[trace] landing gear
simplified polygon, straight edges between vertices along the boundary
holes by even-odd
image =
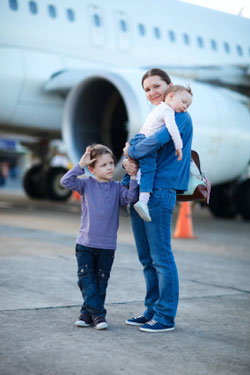
[[[47,171],[40,165],[36,165],[29,169],[24,178],[23,182],[23,186],[26,193],[30,198],[39,199],[47,199],[59,201],[65,201],[71,196],[72,192],[66,189],[61,186],[60,181],[62,177],[67,171],[67,169],[60,167],[50,167]]]
[[[23,187],[26,193],[30,198],[39,199],[44,198],[44,193],[42,187],[42,165],[39,164],[32,167],[27,171],[24,177],[23,182]]]
[[[46,197],[49,199],[59,201],[64,201],[68,199],[71,195],[73,193],[69,190],[61,186],[60,181],[63,176],[67,171],[68,170],[63,167],[50,167],[46,175],[46,180],[45,184],[46,188]]]
[[[237,213],[237,208],[235,202],[234,204],[233,195],[234,193],[231,184],[223,184],[213,187],[212,186],[209,206],[210,210],[214,216],[224,218],[232,218],[236,217]]]
[[[240,184],[238,188],[236,193],[235,200],[238,212],[245,220],[250,220],[250,179],[248,179]]]
[[[250,220],[250,179],[248,179],[243,182],[239,184],[234,183],[228,184],[224,184],[212,187],[210,201],[209,206],[210,210],[214,216],[224,218],[235,218],[239,213],[244,220]]]

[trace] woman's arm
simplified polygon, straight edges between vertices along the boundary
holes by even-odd
[[[144,140],[133,146],[129,146],[128,150],[128,154],[130,158],[135,159],[139,159],[144,157],[159,149],[162,145],[170,141],[171,141],[171,137],[165,125],[163,125],[160,130],[159,130],[153,134],[153,135],[146,138]]]

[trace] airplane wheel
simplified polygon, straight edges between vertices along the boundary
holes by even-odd
[[[51,167],[48,171],[46,177],[45,185],[46,191],[46,195],[48,199],[59,201],[64,201],[68,199],[71,195],[73,193],[69,190],[61,186],[60,181],[63,176],[67,171],[68,170],[62,167]]]
[[[213,215],[217,217],[226,218],[232,218],[236,217],[237,213],[237,208],[232,198],[232,195],[230,189],[230,185],[228,184],[225,184],[213,187],[212,186],[209,206],[210,210]]]
[[[239,185],[236,195],[236,203],[239,214],[246,220],[250,220],[250,178]]]
[[[41,181],[41,177],[42,165],[35,165],[28,170],[24,177],[23,182],[23,187],[26,193],[30,198],[39,199],[45,198],[45,195],[41,187],[42,186]]]

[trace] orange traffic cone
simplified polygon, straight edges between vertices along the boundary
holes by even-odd
[[[190,202],[182,202],[177,220],[175,232],[173,236],[173,238],[197,238],[197,237],[193,235],[193,230],[191,212]]]
[[[75,200],[77,201],[81,200],[81,196],[77,191],[73,191],[72,197],[74,201]]]

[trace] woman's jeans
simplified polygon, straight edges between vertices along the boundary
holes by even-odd
[[[93,316],[91,317],[100,316],[104,316],[105,318],[106,312],[104,306],[109,277],[110,277],[110,273],[114,259],[114,250],[101,249],[97,249],[83,246],[79,244],[76,244],[76,256],[78,267],[78,285],[81,291],[84,301],[80,313],[81,315],[87,312]]]
[[[160,189],[154,190],[149,202],[149,210],[152,221],[151,223],[143,221],[131,205],[130,209],[131,221],[139,259],[144,269],[144,274],[146,285],[145,309],[144,316],[149,320],[153,319],[165,325],[174,326],[179,296],[179,290],[178,275],[174,257],[171,248],[171,224],[172,214],[176,201],[176,191],[172,189]]]

